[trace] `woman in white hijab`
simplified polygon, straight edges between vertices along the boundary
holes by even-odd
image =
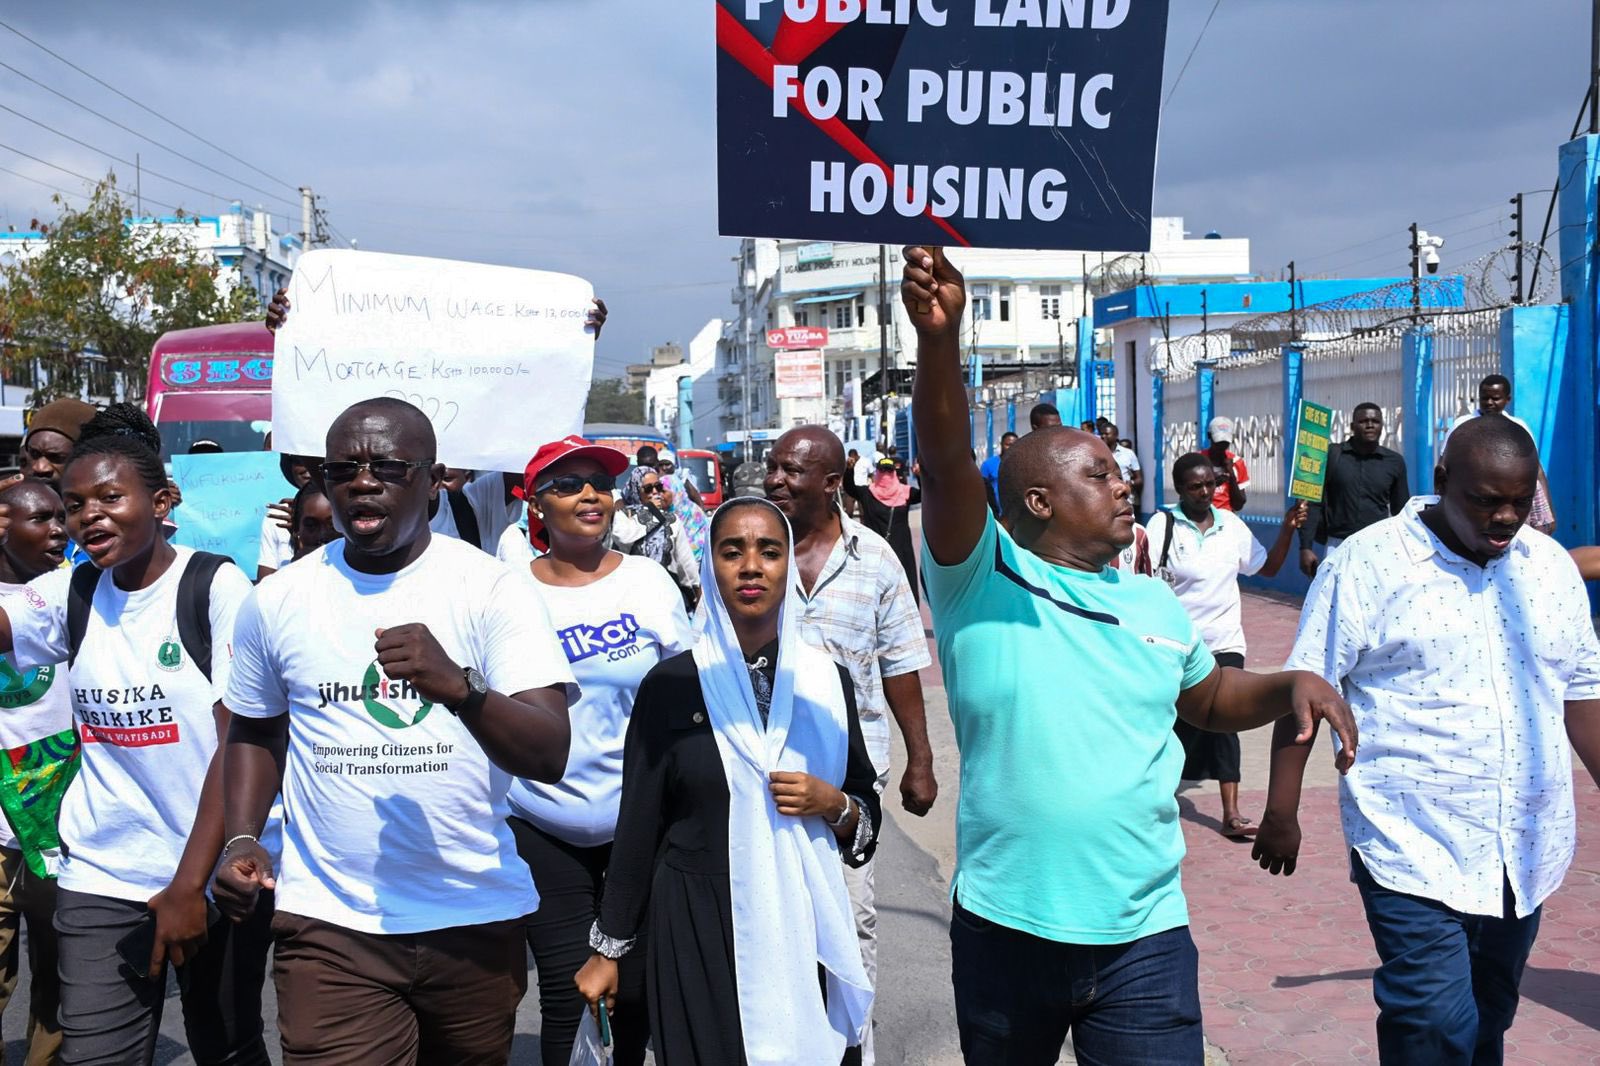
[[[859,866],[872,856],[881,813],[847,672],[799,638],[787,598],[795,578],[790,530],[782,513],[765,500],[743,496],[715,513],[702,566],[703,596],[695,648],[654,666],[639,688],[625,743],[621,809],[601,907],[590,939],[596,953],[578,974],[578,986],[590,1004],[614,1003],[618,957],[647,949],[647,999],[658,1066],[799,1066],[855,1061],[873,995],[863,969],[840,861]],[[648,948],[637,939],[648,924]]]

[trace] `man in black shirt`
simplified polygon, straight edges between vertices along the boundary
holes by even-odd
[[[1406,465],[1400,454],[1379,444],[1384,432],[1383,413],[1376,404],[1362,403],[1351,414],[1351,438],[1329,451],[1322,504],[1310,503],[1307,520],[1300,530],[1300,568],[1307,577],[1315,577],[1320,561],[1313,543],[1325,544],[1329,550],[1364,527],[1400,513],[1410,496]]]

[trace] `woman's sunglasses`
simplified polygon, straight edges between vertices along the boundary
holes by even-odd
[[[558,496],[565,497],[579,494],[587,484],[600,493],[609,494],[615,489],[616,479],[614,475],[603,473],[588,475],[562,475],[535,486],[534,493],[538,495],[553,492]]]

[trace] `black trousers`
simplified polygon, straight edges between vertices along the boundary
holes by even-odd
[[[556,838],[515,816],[508,819],[521,858],[528,864],[539,896],[539,909],[527,918],[526,935],[537,968],[541,1017],[540,1038],[542,1066],[567,1066],[583,1012],[588,1009],[574,982],[577,972],[590,959],[589,931],[597,916],[611,844],[583,848]],[[643,1061],[650,1031],[645,996],[645,941],[642,935],[630,953],[620,960],[618,998],[611,1022],[615,1066],[639,1066]]]
[[[149,910],[144,903],[59,889],[54,923],[58,935],[63,1066],[148,1066],[153,1062],[167,988],[165,971],[156,982],[133,971],[117,951],[116,943],[139,927]],[[251,919],[237,925],[222,916],[209,929],[207,942],[189,962],[176,968],[189,1048],[199,1066],[269,1066],[260,1007],[266,960],[271,941],[272,893],[264,892]]]

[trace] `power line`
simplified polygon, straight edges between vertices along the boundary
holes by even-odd
[[[97,185],[100,179],[96,179],[51,162],[0,141],[0,148],[85,181],[92,185]],[[175,205],[157,200],[144,195],[143,199],[158,206],[168,208],[176,212],[182,209]]]
[[[1221,0],[1215,0],[1210,12],[1174,81],[1162,106],[1163,110],[1168,106],[1205,35],[1220,5]]]
[[[4,167],[0,167],[0,172],[7,173],[42,186],[64,195],[80,198],[85,195],[81,192],[75,192],[47,182],[27,174]]]
[[[1364,241],[1327,252],[1318,253],[1300,258],[1301,263],[1309,263],[1339,255],[1385,241],[1396,240],[1396,234],[1402,231],[1404,227],[1399,227],[1394,230]],[[1419,223],[1424,228],[1436,227],[1452,221],[1502,209],[1499,204]],[[1531,190],[1535,193],[1545,190]],[[1362,263],[1368,260],[1357,260]]]
[[[0,27],[23,39],[37,48],[106,89],[194,139],[253,171],[292,190],[297,190],[298,186],[275,176],[252,164],[130,96],[4,21],[0,21]]]
[[[0,61],[0,67],[118,128],[199,167],[242,187],[272,198],[295,209],[299,207],[298,203],[244,181],[194,158],[95,109],[57,90],[7,63]]]
[[[229,202],[233,198],[200,188],[123,158],[107,150],[75,137],[0,102],[0,110],[10,113],[54,134],[124,165],[137,168],[143,173],[186,189],[223,202]]]

